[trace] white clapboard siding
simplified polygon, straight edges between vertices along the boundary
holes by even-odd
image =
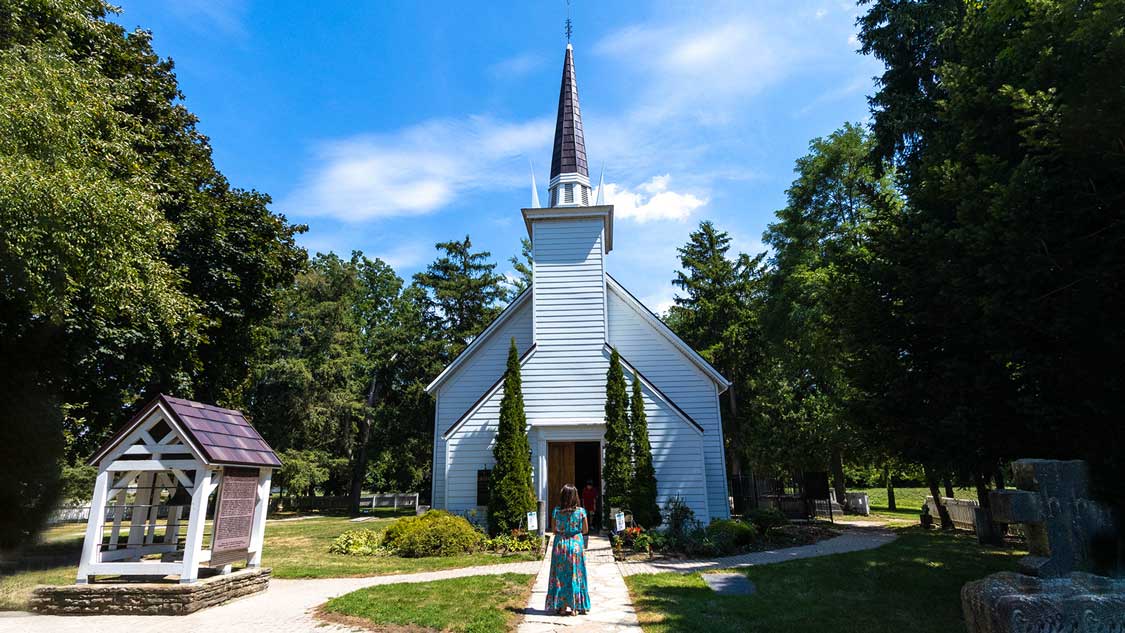
[[[670,497],[682,497],[702,521],[717,514],[711,508],[702,457],[704,437],[653,391],[644,386],[642,391],[648,420],[650,441],[658,483],[658,503],[662,508]],[[463,512],[476,508],[476,472],[481,469],[490,469],[493,463],[492,446],[498,425],[499,405],[504,393],[501,387],[449,439],[448,483],[443,506],[454,512]],[[600,376],[584,383],[584,393],[570,395],[556,392],[549,382],[533,380],[544,369],[538,365],[543,350],[538,349],[522,369],[525,404],[534,401],[553,403],[542,408],[540,420],[564,418],[604,418],[604,389],[608,360],[605,353],[583,359],[574,356],[574,363],[600,365]],[[538,452],[535,425],[528,406],[534,465]],[[598,427],[595,434],[601,435],[604,427]],[[631,385],[631,378],[626,371],[627,381]]]
[[[729,516],[722,430],[715,383],[692,362],[611,287],[608,295],[609,323],[609,343],[613,346],[650,381],[704,429],[703,442],[708,502],[710,517],[698,517],[706,521],[712,517],[725,517]]]
[[[441,437],[503,374],[510,342],[514,336],[521,356],[532,344],[531,326],[532,318],[531,302],[526,302],[510,315],[465,359],[455,373],[442,384],[437,393],[435,431],[432,506],[440,508],[445,506],[444,493],[445,487],[446,441]]]
[[[544,350],[560,345],[572,349],[597,348],[605,341],[605,277],[603,243],[603,220],[599,218],[543,220],[533,222],[534,308],[535,342]]]

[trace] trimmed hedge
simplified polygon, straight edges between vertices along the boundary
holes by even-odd
[[[384,533],[383,543],[386,547],[394,549],[399,555],[406,557],[418,557],[447,556],[475,551],[481,547],[484,536],[465,519],[439,510],[431,510],[423,515],[401,519],[392,524]]]

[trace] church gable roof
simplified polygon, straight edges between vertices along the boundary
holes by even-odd
[[[444,383],[454,376],[461,366],[479,349],[513,316],[518,313],[520,308],[530,300],[531,292],[530,287],[525,289],[505,307],[503,311],[476,337],[469,344],[424,390],[428,393],[433,393]]]
[[[666,339],[694,365],[712,380],[719,388],[720,394],[733,384],[696,351],[679,337],[661,320],[614,278],[606,273],[608,289],[620,298],[627,305]]]

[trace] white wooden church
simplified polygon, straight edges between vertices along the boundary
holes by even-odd
[[[522,214],[533,248],[533,286],[516,298],[426,389],[436,397],[432,506],[460,513],[482,508],[488,501],[487,478],[493,463],[492,446],[496,435],[506,356],[512,337],[520,350],[524,396],[532,451],[533,481],[538,498],[553,507],[562,484],[573,483],[580,489],[589,481],[600,490],[604,435],[605,382],[612,347],[619,351],[627,381],[642,381],[661,508],[670,497],[683,497],[700,520],[729,517],[723,435],[718,398],[731,384],[606,272],[606,258],[614,246],[613,205],[602,204],[601,189],[593,192],[589,178],[571,44],[565,53],[549,183],[549,205],[540,208],[537,192]]]

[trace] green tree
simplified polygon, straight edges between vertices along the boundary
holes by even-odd
[[[630,401],[630,414],[629,418],[633,460],[633,481],[631,489],[631,502],[630,507],[637,522],[648,529],[658,527],[662,521],[660,508],[657,502],[657,480],[652,458],[652,453],[648,435],[647,418],[639,375],[634,375],[632,381],[632,393]]]
[[[487,251],[473,251],[470,238],[467,234],[464,240],[438,243],[436,247],[444,253],[423,272],[417,273],[414,278],[414,283],[427,291],[431,310],[441,317],[450,348],[449,357],[455,356],[491,322],[500,311],[498,303],[507,297],[503,276],[495,273],[496,264],[488,261],[491,254]]]
[[[603,468],[603,479],[605,491],[605,506],[607,513],[611,507],[627,508],[630,504],[633,481],[633,460],[632,449],[633,439],[631,435],[628,414],[628,399],[623,371],[621,366],[619,352],[614,348],[611,354],[606,382],[605,425],[605,454]]]
[[[1050,2],[913,3],[873,0],[860,23],[863,50],[884,62],[886,69],[871,100],[880,161],[894,161],[908,205],[901,213],[890,213],[872,248],[877,262],[872,281],[882,290],[890,328],[873,328],[867,348],[879,359],[869,381],[872,401],[902,404],[876,417],[887,433],[903,436],[905,452],[953,447],[938,470],[963,472],[976,480],[980,492],[999,464],[1011,458],[1033,455],[1088,459],[1103,493],[1125,506],[1122,413],[1125,409],[1125,377],[1115,369],[1125,351],[1125,336],[1110,316],[1125,309],[1125,248],[1125,163],[1120,159],[1125,97],[1120,90],[1125,64],[1122,3]]]
[[[0,240],[0,266],[4,272],[0,314],[4,358],[28,359],[5,369],[0,381],[43,403],[41,419],[28,418],[7,428],[35,429],[35,442],[14,439],[8,446],[53,443],[37,461],[44,469],[57,462],[47,457],[65,449],[66,462],[81,461],[127,417],[129,411],[160,391],[237,406],[279,289],[287,285],[305,256],[292,239],[301,229],[267,210],[268,196],[231,188],[211,162],[209,141],[195,129],[196,119],[182,104],[172,64],[154,54],[149,33],[139,30],[129,33],[106,18],[112,7],[98,0],[17,2],[0,1],[0,82],[0,213],[4,230]],[[16,461],[1,460],[5,469]]]
[[[73,376],[96,368],[74,362],[76,353],[99,343],[110,347],[127,337],[152,344],[157,355],[166,346],[193,347],[199,340],[197,302],[182,291],[183,279],[159,254],[175,243],[175,229],[159,212],[152,179],[133,146],[138,137],[111,82],[95,73],[90,63],[70,60],[59,45],[31,42],[0,47],[0,227],[0,359],[0,392],[11,405],[0,416],[0,502],[8,508],[0,525],[0,547],[9,547],[34,535],[59,493],[58,472],[66,443],[63,413]],[[69,438],[79,442],[88,431],[83,429]],[[81,355],[81,361],[94,362],[92,355]]]
[[[531,452],[527,433],[520,372],[520,361],[515,339],[511,338],[504,378],[504,394],[501,400],[497,435],[493,449],[495,463],[490,478],[490,491],[488,517],[490,532],[495,535],[519,528],[527,513],[536,510],[536,501],[532,483]]]
[[[867,319],[873,292],[866,276],[870,255],[870,234],[878,205],[895,209],[899,203],[890,171],[880,175],[868,160],[875,143],[860,125],[848,124],[827,137],[812,140],[809,154],[796,161],[796,179],[787,191],[787,203],[765,233],[763,240],[773,248],[765,331],[783,379],[789,383],[785,417],[762,421],[755,436],[766,444],[788,444],[792,448],[799,447],[809,464],[788,464],[792,467],[829,467],[838,499],[844,499],[845,485],[843,458],[850,450],[856,458],[873,439],[863,437],[862,394],[854,384],[858,357],[857,332],[871,327]],[[776,442],[763,437],[768,434],[779,435]]]
[[[509,261],[518,275],[512,282],[514,291],[513,295],[517,295],[521,292],[531,287],[533,280],[533,253],[531,241],[527,238],[521,238],[521,252],[519,257],[515,256],[510,257]]]
[[[741,474],[744,461],[754,445],[748,429],[761,407],[755,401],[762,396],[762,385],[758,375],[765,362],[765,346],[760,327],[765,295],[763,254],[729,256],[731,237],[708,221],[703,221],[679,250],[681,267],[672,282],[683,292],[677,294],[666,320],[669,326],[733,383],[723,403],[722,414],[728,467],[733,475]],[[748,406],[740,407],[739,400],[744,400]]]

